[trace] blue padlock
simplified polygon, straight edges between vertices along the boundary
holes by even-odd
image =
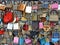
[[[25,38],[21,37],[19,39],[19,45],[24,45],[24,39]]]
[[[57,38],[52,38],[52,42],[55,43],[59,41],[59,39]]]
[[[44,37],[40,39],[40,44],[43,45],[46,43],[45,37]]]
[[[48,21],[49,20],[49,16],[46,16],[46,20]]]
[[[2,21],[0,17],[0,19],[0,24]]]
[[[43,9],[44,8],[48,8],[48,4],[42,4]]]
[[[59,40],[59,32],[56,31],[52,33],[52,38],[51,39],[53,43],[60,41]]]
[[[48,42],[46,42],[45,45],[50,45],[50,43]]]

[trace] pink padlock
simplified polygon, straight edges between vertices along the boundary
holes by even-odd
[[[32,42],[31,39],[27,38],[26,40],[25,38],[25,43],[28,44],[30,44]]]
[[[52,9],[58,9],[58,3],[53,3],[51,6]]]
[[[32,8],[33,10],[37,10],[38,8],[38,6],[37,5],[33,5]]]
[[[18,39],[17,35],[16,38],[15,36],[13,42],[17,44],[18,44],[19,37]]]
[[[39,22],[39,29],[42,29],[43,27],[43,22]]]

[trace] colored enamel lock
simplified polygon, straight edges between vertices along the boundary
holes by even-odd
[[[49,16],[47,14],[46,18],[47,22],[49,20]]]
[[[4,16],[3,17],[3,21],[4,23],[8,23],[13,21],[13,16],[12,12],[6,12]]]
[[[59,32],[57,31],[53,32],[52,33],[52,39],[51,39],[53,43],[55,43],[59,41]]]
[[[50,43],[48,42],[46,42],[45,45],[50,45]]]
[[[19,45],[24,45],[24,39],[25,38],[21,37],[19,39]]]
[[[25,40],[25,44],[29,45],[30,43],[31,45],[32,41],[30,38],[26,38]]]
[[[58,9],[58,4],[59,3],[55,2],[51,5],[51,9],[53,10]]]
[[[4,30],[0,30],[0,35],[3,35],[4,34]]]
[[[38,8],[38,6],[37,5],[33,5],[32,8],[32,10],[37,10]]]
[[[16,36],[15,35],[13,42],[14,43],[18,44],[19,38]]]
[[[43,45],[46,43],[45,37],[44,37],[40,39],[40,44]]]
[[[2,20],[0,17],[0,22],[1,24]]]
[[[39,29],[42,29],[43,27],[43,22],[39,22]]]

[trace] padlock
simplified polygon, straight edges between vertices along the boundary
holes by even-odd
[[[29,5],[27,6],[26,7],[25,12],[27,13],[31,13],[32,11],[32,9],[31,2],[26,3]]]
[[[24,39],[25,38],[21,37],[19,39],[19,45],[24,45]]]
[[[42,37],[40,40],[40,44],[43,45],[46,43],[45,37]]]
[[[26,38],[25,41],[25,42],[27,45],[32,43],[32,40],[30,38]]]
[[[13,36],[19,35],[18,34],[18,30],[14,30],[13,32]]]
[[[13,42],[13,43],[18,44],[19,38],[20,37],[15,36]]]
[[[22,2],[18,5],[17,10],[24,11],[26,6],[26,4],[24,4],[24,1]]]
[[[8,11],[8,13],[7,11],[3,17],[3,21],[4,23],[8,23],[13,21],[13,16],[12,12]]]
[[[58,9],[58,3],[57,2],[53,2],[52,6],[51,4],[51,9],[53,10]]]
[[[26,22],[23,26],[23,30],[27,31],[29,28],[29,26]]]
[[[39,22],[39,29],[43,29],[43,22]]]

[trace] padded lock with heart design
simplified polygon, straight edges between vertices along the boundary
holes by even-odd
[[[6,12],[4,16],[3,17],[3,21],[4,23],[8,23],[13,21],[13,16],[12,12]]]
[[[50,30],[50,26],[48,25],[44,25],[44,29],[43,27],[44,31],[46,31],[46,32]]]

